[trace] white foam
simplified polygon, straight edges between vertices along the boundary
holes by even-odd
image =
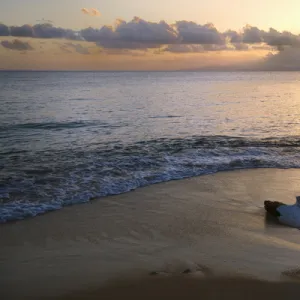
[[[299,204],[300,197],[297,197],[297,201],[295,204],[291,205],[283,205],[278,207],[277,209],[281,216],[278,218],[280,222],[286,225],[297,228],[300,228],[300,202]]]
[[[81,203],[88,202],[91,198],[123,193],[144,186],[166,181],[214,173],[219,171],[263,167],[285,168],[300,167],[300,162],[295,152],[289,153],[277,148],[256,148],[252,147],[238,148],[223,148],[192,148],[173,153],[164,152],[150,153],[149,157],[143,153],[136,153],[133,157],[117,153],[118,157],[102,161],[97,157],[90,155],[84,163],[80,162],[71,172],[56,175],[60,183],[50,181],[42,185],[35,185],[35,180],[26,178],[21,182],[24,186],[17,186],[18,182],[13,188],[21,191],[23,199],[0,204],[0,223],[42,214],[48,211],[60,209],[64,206]],[[37,196],[34,202],[27,201],[31,191],[35,191]],[[5,195],[9,200],[9,190],[3,190]],[[22,189],[29,192],[23,193]],[[117,168],[120,172],[116,173]],[[42,179],[46,181],[47,177]]]

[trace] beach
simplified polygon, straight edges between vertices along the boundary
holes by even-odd
[[[300,291],[300,287],[299,283],[286,282],[274,283],[251,279],[239,278],[228,278],[200,279],[181,277],[169,277],[171,278],[151,279],[147,279],[124,282],[103,287],[97,290],[90,290],[82,293],[72,294],[62,298],[63,300],[74,299],[118,299],[123,298],[138,299],[151,299],[155,298],[160,299],[203,299],[207,300],[220,299],[231,299],[235,300],[242,299],[273,299],[278,300],[286,297],[289,299],[297,299],[297,296]]]
[[[132,286],[125,293],[136,291],[148,295],[148,290],[153,290],[152,284],[161,286],[157,291],[174,287],[173,294],[182,285],[181,291],[186,295],[191,296],[190,288],[210,296],[207,287],[224,286],[225,294],[235,293],[235,286],[246,285],[245,289],[263,293],[277,293],[277,297],[286,293],[299,290],[298,273],[300,248],[299,241],[299,230],[281,225],[266,216],[263,207],[263,201],[268,199],[291,203],[295,203],[295,197],[300,190],[300,169],[253,169],[226,172],[157,184],[138,189],[124,194],[95,199],[86,204],[71,206],[33,218],[1,225],[0,230],[0,283],[1,293],[7,299],[42,299],[53,298],[72,299],[76,296],[85,299],[95,299],[103,292],[102,296],[117,297],[122,289],[110,286],[123,285],[129,278],[142,278],[142,284],[135,280],[125,286]],[[199,288],[194,278],[205,279]],[[261,283],[253,279],[280,283]]]

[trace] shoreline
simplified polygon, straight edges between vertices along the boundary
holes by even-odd
[[[0,275],[0,285],[4,294],[10,299],[61,297],[75,293],[80,295],[86,291],[94,291],[96,296],[99,288],[107,283],[141,274],[158,273],[154,280],[160,281],[160,274],[169,274],[170,285],[177,286],[170,277],[190,269],[192,274],[185,274],[176,280],[192,279],[193,274],[206,275],[222,276],[247,277],[270,281],[298,280],[298,260],[300,252],[299,237],[299,230],[280,225],[266,217],[263,207],[263,200],[267,199],[293,203],[300,186],[300,169],[252,169],[221,172],[214,174],[161,183],[141,188],[124,194],[107,197],[81,205],[69,206],[55,212],[0,226],[0,269],[4,270]],[[208,281],[205,285],[212,286],[216,283]],[[148,286],[148,275],[144,284]],[[231,287],[235,286],[235,278]]]
[[[292,299],[296,299],[296,295],[300,293],[300,286],[299,282],[277,282],[277,283],[248,278],[238,277],[195,278],[195,277],[188,278],[187,276],[172,276],[174,277],[156,278],[141,278],[133,280],[124,280],[121,282],[110,283],[98,289],[93,289],[71,294],[58,298],[59,300],[84,299],[88,300],[99,299],[118,299],[122,298],[135,300],[136,299],[191,299],[215,300],[220,299],[236,300],[245,299],[270,299],[277,300],[285,298]]]
[[[0,227],[20,222],[26,221],[29,219],[42,217],[49,214],[57,212],[61,210],[75,206],[80,206],[88,204],[92,204],[95,201],[102,201],[100,200],[121,196],[125,194],[132,193],[140,189],[148,188],[154,187],[158,185],[189,180],[195,178],[200,178],[208,176],[213,176],[219,174],[224,174],[233,172],[237,172],[263,170],[289,170],[300,171],[300,168],[288,168],[268,167],[270,168],[262,167],[258,167],[254,168],[237,168],[235,169],[218,171],[210,173],[194,176],[168,180],[169,181],[163,181],[155,183],[152,183],[148,185],[138,187],[128,191],[110,195],[98,197],[92,197],[86,202],[64,205],[59,208],[45,211],[34,216],[28,216],[23,218],[5,221],[6,222],[0,222]],[[299,193],[300,195],[300,188]]]

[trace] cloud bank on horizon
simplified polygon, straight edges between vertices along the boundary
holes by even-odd
[[[235,52],[255,51],[262,50],[266,51],[277,50],[277,53],[268,55],[259,63],[268,69],[300,69],[300,60],[295,58],[300,54],[300,36],[287,31],[280,32],[273,28],[268,31],[262,30],[257,27],[248,25],[239,31],[228,30],[221,33],[212,23],[203,24],[182,20],[169,25],[166,21],[155,22],[147,21],[136,16],[128,22],[118,18],[113,26],[104,25],[100,28],[88,27],[78,31],[54,26],[49,23],[44,23],[32,25],[26,24],[22,26],[8,26],[0,23],[0,37],[8,39],[2,40],[1,45],[6,49],[24,51],[35,49],[27,40],[23,42],[20,38],[45,39],[49,40],[54,39],[69,40],[70,44],[64,44],[59,48],[65,53],[71,53],[73,49],[78,54],[91,55],[89,49],[78,42],[90,43],[99,49],[98,53],[115,54],[126,54],[137,55],[136,51],[150,52],[155,55],[167,53],[175,55],[199,54],[200,53],[228,51]],[[96,9],[81,8],[82,13],[92,16],[97,16],[101,13]],[[288,53],[292,53],[294,64],[289,60],[288,64],[282,67],[281,63],[289,57]],[[9,41],[12,36],[15,40]]]
[[[164,21],[156,22],[150,22],[135,16],[131,21],[127,22],[118,18],[113,26],[104,25],[100,28],[95,28],[89,27],[78,31],[57,27],[49,23],[31,25],[27,24],[20,26],[8,26],[4,24],[0,24],[0,36],[26,37],[47,39],[52,38],[57,38],[75,40],[82,40],[96,43],[103,48],[134,49],[138,49],[157,48],[164,45],[216,45],[220,46],[228,44],[234,45],[240,50],[241,45],[250,45],[263,43],[267,45],[276,47],[300,45],[300,36],[287,31],[280,32],[271,27],[268,32],[253,26],[248,25],[240,31],[229,30],[221,32],[211,23],[201,25],[194,22],[184,20],[169,24]],[[93,17],[101,13],[96,9],[89,9],[83,8],[81,11]],[[243,51],[247,48],[242,47]]]

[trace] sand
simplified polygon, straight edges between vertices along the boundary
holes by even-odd
[[[274,283],[252,279],[240,278],[230,278],[226,277],[222,278],[199,279],[180,276],[176,277],[169,277],[157,279],[145,279],[112,284],[108,285],[97,290],[91,290],[63,296],[60,300],[82,299],[86,300],[95,299],[129,299],[133,300],[142,299],[188,299],[211,300],[228,299],[232,300],[251,299],[265,299],[279,300],[286,299],[299,299],[300,285],[299,283],[286,282]]]
[[[293,203],[295,195],[300,193],[300,170],[257,169],[228,172],[154,185],[124,194],[95,200],[83,205],[77,205],[41,216],[0,226],[0,290],[5,299],[40,299],[53,298],[72,299],[75,295],[82,299],[96,299],[111,295],[112,299],[124,294],[121,287],[115,288],[116,285],[126,285],[124,293],[143,293],[143,298],[152,296],[151,292],[180,294],[192,296],[192,290],[202,295],[202,299],[206,299],[212,291],[218,293],[214,286],[222,287],[231,299],[235,299],[235,293],[253,292],[272,293],[278,297],[288,293],[295,293],[299,288],[298,282],[300,249],[300,230],[279,225],[274,219],[266,218],[262,202],[267,199]],[[278,283],[270,283],[240,279],[241,276],[266,281],[273,281]],[[143,278],[142,282],[134,280],[125,284],[124,279],[133,277]],[[189,274],[181,274],[189,268]],[[158,275],[150,276],[151,271]]]

